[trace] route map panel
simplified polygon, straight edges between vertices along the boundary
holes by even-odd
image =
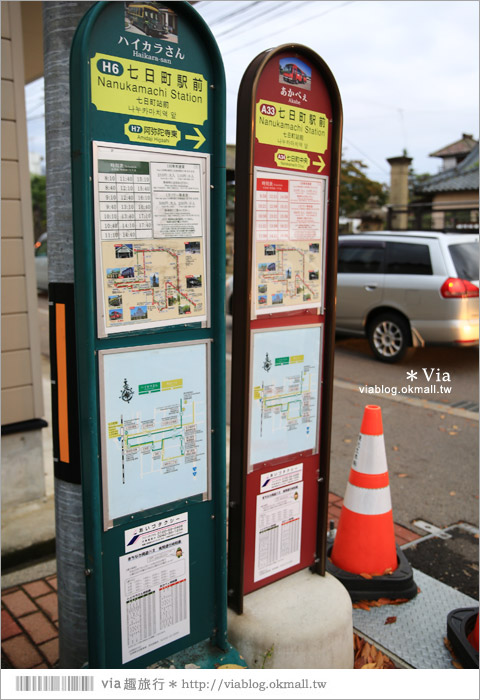
[[[209,489],[209,436],[207,404],[207,370],[208,341],[100,352],[100,367],[102,379],[102,453],[104,496],[104,525],[107,530],[115,519],[157,506],[198,495],[207,496]]]
[[[323,283],[323,242],[325,227],[326,178],[309,174],[301,175],[280,173],[257,168],[255,172],[254,225],[254,260],[252,300],[253,315],[321,307],[323,303],[322,295]]]
[[[266,463],[279,458],[305,451],[317,451],[317,430],[319,395],[319,370],[321,335],[321,326],[309,326],[253,332],[251,409],[250,416],[249,466]]]
[[[206,322],[208,317],[207,266],[207,240],[208,220],[206,184],[208,180],[208,154],[191,155],[154,148],[129,146],[114,147],[95,143],[95,223],[96,227],[98,331],[100,336],[122,332],[189,323],[193,321]]]

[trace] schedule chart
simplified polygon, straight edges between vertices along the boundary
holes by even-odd
[[[153,223],[150,166],[149,162],[116,161],[99,160],[97,177],[101,237],[103,240],[153,238]]]

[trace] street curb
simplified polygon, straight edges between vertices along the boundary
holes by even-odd
[[[38,542],[24,548],[1,555],[2,576],[8,574],[14,569],[21,568],[25,565],[32,566],[44,559],[54,557],[56,552],[56,538],[52,538],[42,542]]]

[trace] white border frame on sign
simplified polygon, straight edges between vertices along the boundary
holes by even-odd
[[[324,314],[325,280],[325,245],[327,222],[328,197],[329,177],[318,174],[304,173],[296,171],[275,169],[258,166],[254,167],[252,202],[252,258],[251,281],[251,320],[261,316],[280,313],[289,313],[307,309],[318,309],[320,314]],[[289,306],[273,307],[266,308],[257,306],[257,295],[255,290],[257,277],[256,272],[257,263],[256,254],[256,203],[257,181],[263,174],[269,177],[288,181],[296,179],[313,179],[325,182],[323,207],[322,228],[320,239],[314,239],[315,242],[319,241],[321,248],[321,296],[320,301]]]
[[[195,323],[201,323],[201,328],[210,328],[211,311],[210,284],[210,225],[211,221],[210,212],[210,154],[176,150],[169,150],[158,147],[142,146],[127,144],[114,144],[110,142],[94,141],[92,145],[93,151],[93,189],[96,273],[97,329],[98,337],[103,338],[120,333],[128,333],[181,325],[189,325]],[[140,160],[143,154],[150,163],[153,159],[149,155],[160,156],[162,161],[199,161],[202,169],[202,185],[201,189],[202,205],[202,236],[205,279],[205,313],[198,317],[161,320],[144,323],[124,323],[116,327],[106,326],[105,292],[102,259],[102,243],[100,223],[98,168],[99,152],[102,148],[110,149],[113,157],[118,157],[121,150],[126,152],[122,157],[126,160]],[[135,239],[118,239],[127,242]]]
[[[293,326],[256,329],[251,332],[250,362],[249,375],[248,424],[247,455],[247,473],[252,473],[255,467],[263,466],[265,464],[270,464],[272,469],[284,463],[286,459],[298,455],[302,457],[318,454],[319,450],[319,428],[322,384],[323,364],[323,336],[324,324],[320,323],[318,324],[308,324]],[[317,376],[318,380],[317,385],[317,398],[316,405],[317,417],[314,423],[315,431],[315,447],[290,453],[283,455],[278,455],[270,460],[264,461],[254,462],[250,459],[252,443],[252,422],[253,414],[252,410],[253,390],[253,375],[254,347],[255,339],[258,335],[267,333],[290,332],[295,333],[299,329],[319,329],[319,351]]]
[[[142,509],[121,515],[113,519],[110,514],[108,479],[108,464],[106,434],[107,423],[106,418],[106,402],[104,382],[105,374],[105,357],[110,355],[153,350],[158,350],[199,345],[205,345],[206,380],[205,393],[205,410],[206,418],[205,435],[207,490],[175,500],[184,500],[188,498],[193,498],[201,496],[203,501],[212,499],[212,470],[211,447],[211,380],[210,376],[211,358],[211,339],[203,339],[178,343],[170,343],[119,348],[110,350],[102,350],[98,352],[99,362],[100,425],[101,433],[102,496],[103,502],[103,516],[104,532],[114,527],[114,520],[142,513]],[[145,510],[167,505],[171,502],[159,502],[153,505],[148,505]]]

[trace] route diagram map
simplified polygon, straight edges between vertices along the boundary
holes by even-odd
[[[95,148],[95,199],[97,262],[97,298],[99,313],[99,335],[207,320],[207,196],[206,189],[208,164],[205,155],[189,155],[135,146],[109,147],[96,143]]]
[[[320,277],[321,263],[321,256],[319,244],[301,241],[296,241],[292,243],[276,243],[272,244],[256,243],[257,277],[257,301],[258,307],[269,307],[269,313],[275,307],[282,311],[285,306],[289,306],[312,303],[320,304],[321,298],[321,281]],[[261,308],[257,308],[257,313],[261,313]]]
[[[326,178],[313,175],[289,175],[257,168],[254,205],[255,255],[253,277],[254,287],[252,297],[254,312],[259,315],[296,309],[321,307],[322,302],[323,276],[323,244],[325,221]]]
[[[108,523],[117,518],[136,512],[200,494],[208,492],[207,405],[207,344],[202,342],[119,352],[104,352],[100,355],[103,378],[104,404],[102,412],[104,496],[108,504]]]
[[[254,465],[299,452],[317,449],[317,421],[319,397],[319,368],[321,327],[315,326],[253,333],[253,369],[250,420],[250,447],[249,464]]]
[[[102,242],[103,262],[105,278],[105,304],[108,310],[108,326],[123,325],[124,321],[133,323],[142,321],[165,318],[169,320],[183,317],[183,322],[188,322],[191,317],[205,316],[204,267],[200,241],[192,253],[192,245],[187,241],[175,239],[167,239],[160,244],[155,241],[144,240],[121,246],[131,255],[118,262],[118,246],[109,242]]]

